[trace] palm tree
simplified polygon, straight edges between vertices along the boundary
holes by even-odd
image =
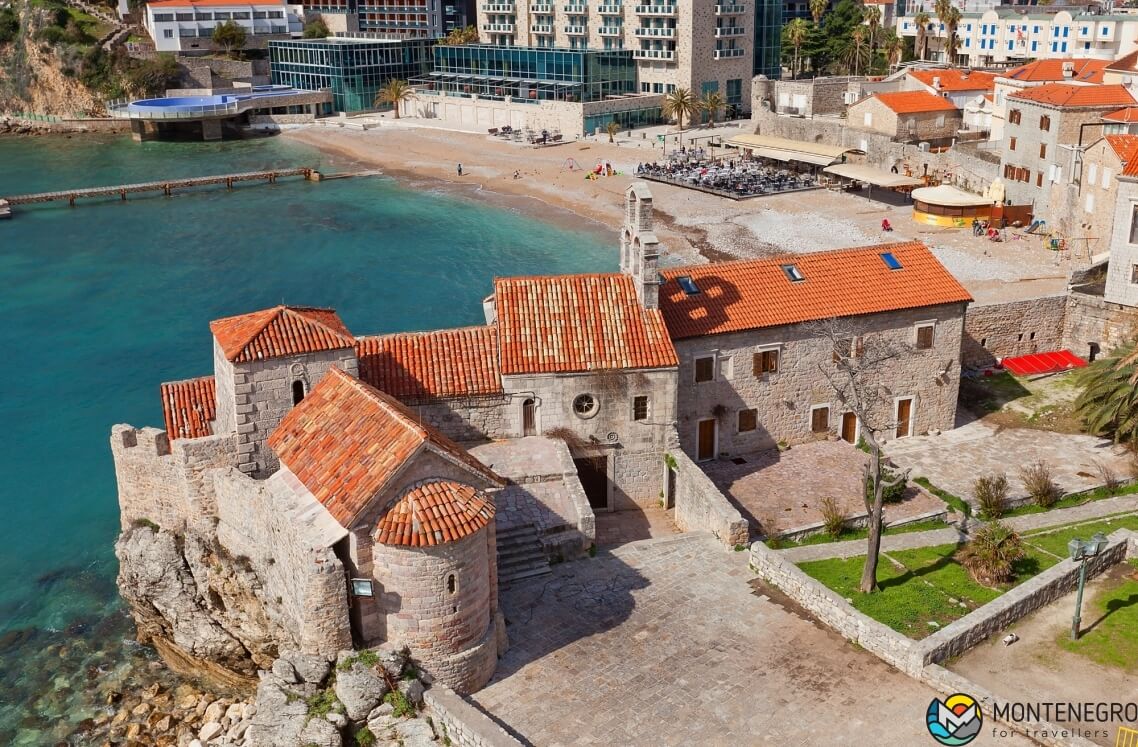
[[[870,5],[863,8],[863,19],[869,30],[869,42],[871,57],[875,54],[877,46],[877,38],[881,23],[882,17],[880,6],[875,5]]]
[[[689,89],[685,88],[678,88],[665,95],[662,109],[665,116],[677,118],[680,132],[681,144],[684,118],[693,116],[699,110],[699,104]]]
[[[699,102],[699,109],[708,114],[708,125],[709,127],[716,122],[719,111],[725,106],[726,102],[722,94],[717,91],[708,91]]]
[[[961,18],[961,13],[959,9],[954,6],[949,6],[946,12],[944,20],[948,37],[946,52],[946,61],[951,65],[955,63],[955,57],[959,41],[957,37],[957,28]]]
[[[958,561],[966,567],[977,582],[989,586],[1010,581],[1015,578],[1015,562],[1027,555],[1019,534],[997,520],[985,525],[975,532],[974,537],[957,554]]]
[[[809,0],[809,10],[816,26],[820,26],[823,17],[829,6],[829,0]]]
[[[867,44],[867,33],[863,27],[859,26],[853,29],[843,54],[848,74],[852,69],[852,75],[857,76],[862,63],[868,62],[869,54],[869,48]]]
[[[797,18],[792,20],[787,24],[785,32],[787,41],[794,49],[794,55],[792,69],[792,77],[797,77],[798,71],[799,54],[801,46],[808,40],[810,32],[810,25],[803,19]]]
[[[890,68],[900,63],[904,48],[904,42],[896,33],[894,29],[888,29],[885,35],[882,48],[886,56],[887,62]]]
[[[605,130],[609,137],[609,143],[615,143],[615,136],[620,130],[620,126],[614,119],[605,125]]]
[[[947,27],[947,19],[952,8],[953,8],[951,0],[935,0],[934,7],[934,14],[942,26]]]
[[[1096,361],[1077,375],[1076,381],[1083,389],[1075,401],[1075,410],[1090,433],[1111,438],[1117,443],[1128,442],[1132,447],[1138,444],[1138,344],[1133,343],[1107,356]]]
[[[916,43],[918,56],[919,60],[924,61],[927,51],[928,29],[931,19],[928,13],[922,10],[914,18],[914,22],[917,28],[917,39]]]
[[[378,107],[388,103],[393,106],[396,120],[400,118],[400,105],[414,96],[414,89],[405,80],[393,79],[377,92],[374,104]]]

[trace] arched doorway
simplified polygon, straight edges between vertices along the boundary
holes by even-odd
[[[527,398],[522,405],[523,436],[533,436],[537,435],[536,420],[536,406],[534,398]]]

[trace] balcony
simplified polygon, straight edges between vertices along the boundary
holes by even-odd
[[[623,5],[619,4],[607,4],[598,6],[598,13],[602,15],[623,15]]]
[[[715,36],[718,38],[743,36],[746,33],[744,27],[717,27],[715,30]]]
[[[736,48],[734,49],[716,49],[714,55],[714,59],[726,59],[740,57],[744,56],[745,50],[741,48]]]
[[[745,6],[738,4],[732,3],[730,4],[717,4],[715,7],[715,15],[719,16],[740,15],[745,13]]]
[[[618,37],[623,36],[623,28],[620,26],[603,26],[598,29],[599,36]]]
[[[515,29],[515,25],[510,23],[484,23],[481,27],[482,31],[500,33],[514,34]]]
[[[568,25],[564,27],[565,33],[572,36],[587,36],[588,33],[587,26],[581,25]]]
[[[677,8],[675,4],[650,4],[648,5],[639,5],[635,6],[635,12],[637,15],[650,16],[661,16],[674,17],[677,12]]]
[[[530,27],[530,31],[535,34],[552,35],[554,32],[554,28],[553,24],[532,24]]]
[[[547,4],[531,4],[529,7],[531,13],[538,14],[552,14],[554,11],[554,6],[551,2]]]
[[[666,60],[670,61],[675,59],[675,50],[643,49],[634,49],[632,55],[634,59],[659,60]]]
[[[515,3],[498,3],[496,4],[482,4],[480,9],[484,12],[489,13],[494,13],[515,14]]]
[[[564,12],[570,15],[584,15],[588,13],[588,6],[585,4],[569,4],[562,7]]]
[[[634,32],[637,37],[648,38],[675,38],[676,28],[650,27],[638,27]]]

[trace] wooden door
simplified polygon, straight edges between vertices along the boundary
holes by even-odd
[[[697,460],[704,461],[714,458],[715,454],[716,427],[717,421],[712,419],[699,421],[698,427]]]
[[[912,406],[913,400],[910,398],[898,400],[897,405],[897,420],[896,437],[905,437],[911,435],[912,417]]]
[[[608,494],[609,482],[607,474],[607,457],[602,456],[578,458],[573,460],[577,470],[578,477],[592,508],[605,510],[609,508]]]
[[[535,401],[532,399],[526,399],[523,403],[523,436],[532,436],[536,435]]]
[[[845,412],[842,418],[841,435],[842,439],[852,444],[856,443],[857,429],[857,417],[855,413],[851,412]]]

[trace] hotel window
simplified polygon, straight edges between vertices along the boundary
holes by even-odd
[[[737,433],[751,432],[757,429],[757,409],[749,409],[738,411]]]
[[[632,406],[632,419],[635,421],[644,421],[648,419],[649,415],[649,397],[645,395],[633,397]]]
[[[753,374],[757,377],[767,374],[777,373],[779,365],[779,349],[762,350],[754,354],[753,359]]]
[[[694,366],[695,364],[694,379],[695,383],[711,382],[714,378],[714,356],[695,358]]]
[[[811,408],[811,431],[817,434],[829,432],[829,405],[822,405]]]
[[[933,347],[935,323],[928,322],[916,324],[916,343],[915,347],[918,349],[930,349]]]

